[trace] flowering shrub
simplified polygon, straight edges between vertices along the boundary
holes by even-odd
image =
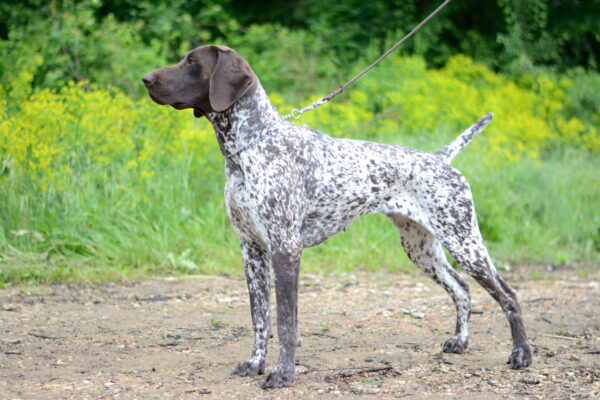
[[[356,88],[350,88],[345,103],[334,101],[323,110],[303,116],[302,122],[334,134],[387,137],[393,141],[401,135],[417,133],[429,138],[439,135],[440,129],[450,136],[455,136],[487,112],[494,112],[495,118],[482,136],[475,141],[475,146],[484,146],[489,162],[517,161],[522,157],[538,158],[541,150],[548,149],[558,146],[574,146],[583,148],[593,153],[600,153],[600,137],[596,127],[586,125],[579,119],[565,115],[567,79],[558,84],[545,77],[536,78],[534,82],[535,90],[526,89],[465,56],[460,55],[451,58],[445,67],[439,70],[427,69],[424,61],[417,57],[396,57],[379,66],[363,78]],[[374,116],[373,110],[385,117],[375,123],[368,123]],[[361,130],[351,129],[359,125]]]
[[[73,190],[68,183],[82,176],[100,184],[110,180],[119,180],[131,175],[137,176],[140,180],[151,178],[167,164],[177,162],[184,156],[194,154],[198,162],[192,165],[192,170],[199,167],[209,151],[214,150],[212,129],[207,122],[190,118],[190,113],[175,113],[164,107],[159,107],[145,99],[135,102],[121,93],[98,88],[92,85],[71,83],[58,92],[48,89],[39,90],[22,102],[18,110],[3,114],[0,123],[0,147],[4,168],[11,171],[11,179],[22,179],[31,184],[31,189],[39,192]]]

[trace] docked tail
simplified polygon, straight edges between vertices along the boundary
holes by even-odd
[[[446,162],[450,163],[455,156],[476,136],[484,129],[491,120],[493,116],[493,113],[488,113],[477,121],[477,122],[467,129],[447,146],[434,153],[442,157]]]

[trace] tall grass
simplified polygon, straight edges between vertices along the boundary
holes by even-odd
[[[223,162],[208,122],[192,118],[191,112],[180,112],[153,104],[148,98],[136,102],[113,89],[69,85],[59,92],[40,90],[31,95],[24,88],[32,82],[26,70],[21,81],[0,90],[0,284],[24,281],[109,280],[166,274],[241,274],[243,270],[237,240],[225,211],[223,199]],[[333,135],[380,141],[430,150],[439,149],[487,111],[497,112],[492,123],[454,162],[471,183],[483,235],[497,263],[598,263],[600,259],[600,221],[598,216],[600,165],[597,157],[600,147],[596,129],[571,116],[559,100],[565,98],[566,88],[545,77],[537,78],[535,89],[521,86],[465,58],[457,58],[441,70],[429,70],[419,58],[396,58],[363,80],[344,97],[302,118],[301,122]],[[409,267],[394,226],[381,216],[364,217],[321,246],[305,250],[302,270],[314,272],[350,271],[357,268],[394,270]],[[276,93],[271,97],[283,114],[290,108]]]

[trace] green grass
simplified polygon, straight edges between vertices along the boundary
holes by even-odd
[[[539,160],[525,160],[507,165],[497,171],[483,171],[472,164],[464,167],[465,174],[470,177],[482,232],[488,242],[495,257],[509,263],[527,262],[559,264],[574,264],[578,262],[598,263],[600,247],[600,217],[598,213],[600,201],[600,187],[599,183],[600,165],[595,157],[583,152],[567,151],[556,151]]]
[[[163,172],[161,179],[151,181],[146,191],[154,196],[146,201],[127,206],[109,187],[102,191],[84,184],[68,198],[58,201],[34,202],[16,194],[7,195],[13,218],[36,223],[42,232],[24,229],[17,231],[1,230],[0,284],[31,282],[97,281],[139,279],[151,276],[199,274],[242,275],[243,271],[237,239],[225,212],[222,192],[223,176],[217,174],[211,182],[196,181],[194,175],[182,170],[184,164]],[[600,258],[600,223],[597,212],[600,196],[597,186],[598,161],[582,152],[551,153],[543,162],[526,160],[505,165],[499,170],[489,170],[482,154],[473,154],[468,147],[456,163],[471,182],[482,232],[497,265],[525,263],[575,264],[580,263],[597,264]],[[398,271],[412,268],[402,249],[399,236],[393,225],[382,215],[370,215],[361,218],[322,245],[303,251],[302,271],[323,274],[347,272],[357,269]]]
[[[202,181],[203,174],[190,172],[188,163],[182,162],[163,169],[159,177],[141,182],[132,174],[131,181],[107,181],[101,186],[86,182],[84,175],[81,181],[72,183],[76,190],[71,190],[58,197],[47,195],[31,196],[19,182],[0,186],[0,195],[8,200],[0,209],[7,224],[0,228],[0,283],[17,282],[97,281],[131,279],[138,279],[153,275],[239,273],[241,266],[237,241],[225,212],[222,196],[223,173],[214,174],[210,182]],[[136,187],[146,195],[140,199],[123,196],[119,190],[120,185]]]

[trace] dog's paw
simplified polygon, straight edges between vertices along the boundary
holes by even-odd
[[[281,371],[278,367],[276,369],[270,372],[264,380],[260,384],[261,389],[274,388],[280,388],[291,385],[293,381],[294,377],[294,372],[289,372]]]
[[[265,370],[265,362],[259,363],[248,361],[244,361],[239,363],[237,367],[232,371],[232,374],[242,376],[253,376],[260,375],[264,374]]]
[[[443,352],[452,353],[456,353],[460,354],[464,353],[465,349],[466,349],[468,344],[468,340],[463,340],[458,336],[454,336],[449,339],[444,343],[443,348]]]
[[[517,369],[531,365],[532,359],[532,351],[530,346],[528,342],[514,347],[512,352],[507,362],[513,369]]]

